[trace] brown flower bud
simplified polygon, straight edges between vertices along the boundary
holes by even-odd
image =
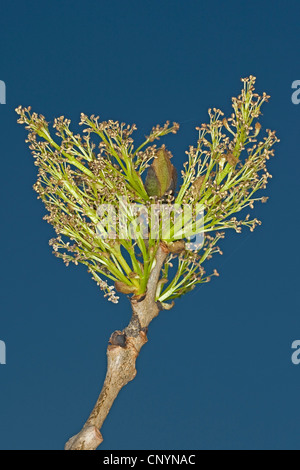
[[[255,126],[255,130],[254,137],[256,137],[259,133],[261,129],[261,124],[258,122],[256,122]]]

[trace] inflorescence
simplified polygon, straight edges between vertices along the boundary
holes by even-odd
[[[176,193],[176,170],[170,162],[172,155],[163,146],[159,150],[153,142],[170,133],[176,133],[179,127],[177,123],[156,126],[139,147],[135,148],[132,134],[137,128],[113,121],[99,122],[99,117],[82,115],[80,125],[84,126],[82,135],[73,133],[70,128],[70,120],[60,117],[54,120],[54,136],[50,131],[44,116],[31,112],[31,108],[18,107],[16,111],[20,116],[18,122],[25,125],[29,132],[27,140],[38,168],[38,178],[34,188],[46,206],[47,212],[45,219],[54,227],[57,237],[49,241],[56,256],[61,257],[67,266],[70,262],[84,264],[110,301],[118,303],[116,291],[137,296],[144,295],[159,243],[164,242],[170,250],[157,289],[157,299],[167,308],[172,305],[165,303],[184,294],[199,284],[211,280],[206,275],[202,264],[215,253],[222,253],[216,243],[225,236],[223,230],[231,228],[240,233],[242,226],[247,226],[252,231],[260,222],[248,214],[240,219],[236,216],[247,208],[252,208],[256,201],[266,202],[267,198],[255,194],[260,190],[265,189],[270,176],[265,163],[274,153],[272,147],[278,140],[274,132],[268,129],[262,140],[257,140],[262,128],[258,121],[263,103],[268,101],[269,96],[265,93],[261,96],[254,91],[255,77],[243,79],[243,88],[241,94],[232,100],[233,113],[227,119],[219,109],[209,109],[210,122],[197,128],[199,135],[196,146],[191,146],[187,152],[188,158],[181,173],[182,181]],[[198,251],[187,250],[185,240],[180,241],[145,238],[142,233],[134,239],[119,239],[117,232],[114,238],[100,238],[96,228],[99,221],[98,207],[104,204],[115,204],[121,199],[128,204],[142,204],[147,207],[154,203],[183,205],[200,204],[204,206],[204,220],[203,224],[204,242]],[[154,193],[150,193],[143,175],[146,170]],[[215,270],[212,275],[219,275]]]

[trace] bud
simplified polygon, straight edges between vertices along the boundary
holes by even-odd
[[[256,137],[259,133],[261,129],[261,124],[258,122],[256,122],[255,126],[255,130],[254,137]]]
[[[230,132],[232,132],[228,123],[227,119],[225,117],[222,121],[222,123],[226,129]]]
[[[125,294],[129,294],[133,293],[133,294],[137,292],[137,288],[136,287],[132,285],[130,286],[125,283],[124,283],[121,281],[115,281],[115,287],[116,291]]]
[[[171,155],[165,148],[165,145],[157,151],[157,156],[148,170],[145,183],[145,187],[148,195],[151,196],[155,196],[162,197],[166,192],[175,190],[177,179],[177,173],[175,168],[170,161]]]
[[[168,248],[170,253],[177,254],[179,254],[185,250],[185,244],[184,240],[178,240],[168,244]]]
[[[164,310],[170,310],[174,307],[175,303],[173,300],[171,303],[164,302],[160,302],[161,309]]]
[[[197,198],[202,188],[205,178],[205,176],[200,176],[196,178],[192,184],[191,188],[192,190],[192,194],[194,198]]]
[[[226,160],[230,165],[235,166],[238,162],[238,158],[234,156],[231,152],[228,152],[225,156]]]

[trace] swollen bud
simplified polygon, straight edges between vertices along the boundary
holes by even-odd
[[[145,186],[148,196],[155,196],[162,197],[166,192],[175,190],[177,179],[177,173],[175,168],[170,161],[171,157],[171,153],[166,150],[165,145],[157,151],[157,155],[149,169],[146,177]]]
[[[115,287],[116,291],[125,294],[129,294],[133,293],[133,294],[137,292],[137,288],[134,286],[130,286],[125,283],[124,283],[121,281],[115,281]]]
[[[185,250],[185,244],[184,240],[178,240],[171,243],[168,243],[168,248],[170,253],[177,254],[179,254]]]

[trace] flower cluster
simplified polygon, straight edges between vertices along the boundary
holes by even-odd
[[[263,103],[270,98],[264,93],[261,97],[254,91],[255,77],[244,79],[242,93],[232,101],[233,113],[227,119],[219,109],[209,110],[210,123],[197,128],[199,135],[196,147],[191,146],[187,153],[188,159],[181,174],[182,178],[180,189],[176,193],[176,170],[170,162],[171,154],[163,146],[159,150],[153,142],[170,133],[177,133],[179,126],[175,123],[154,127],[143,143],[135,148],[132,136],[137,127],[111,121],[100,122],[98,116],[81,115],[80,125],[84,127],[82,135],[73,133],[70,127],[70,121],[62,116],[54,120],[52,134],[44,116],[31,112],[31,108],[17,108],[18,122],[25,125],[29,132],[27,140],[38,168],[38,178],[34,188],[46,206],[47,212],[45,218],[55,229],[57,237],[50,241],[56,256],[61,257],[67,266],[70,262],[84,264],[110,301],[116,303],[118,299],[115,290],[139,296],[145,293],[150,273],[154,265],[156,252],[161,240],[167,245],[170,253],[166,261],[157,290],[157,299],[167,307],[166,301],[175,299],[194,288],[196,284],[209,281],[210,277],[206,275],[202,264],[216,252],[222,253],[216,244],[224,236],[223,229],[232,228],[239,232],[244,224],[252,230],[261,222],[247,214],[239,220],[236,215],[248,207],[252,208],[255,201],[266,201],[267,197],[256,197],[257,191],[266,187],[270,175],[266,167],[266,162],[273,154],[272,146],[278,141],[275,132],[268,130],[262,140],[257,141],[262,128],[258,121]],[[204,221],[202,229],[205,234],[203,247],[197,251],[188,250],[184,239],[176,241],[171,238],[166,240],[146,238],[141,234],[133,239],[107,238],[99,237],[96,228],[99,221],[97,209],[101,204],[115,204],[122,199],[129,204],[141,204],[148,206],[159,202],[165,205],[201,204],[205,210]],[[147,170],[147,176],[143,179],[143,173]],[[113,282],[112,286],[108,285],[107,280]]]

